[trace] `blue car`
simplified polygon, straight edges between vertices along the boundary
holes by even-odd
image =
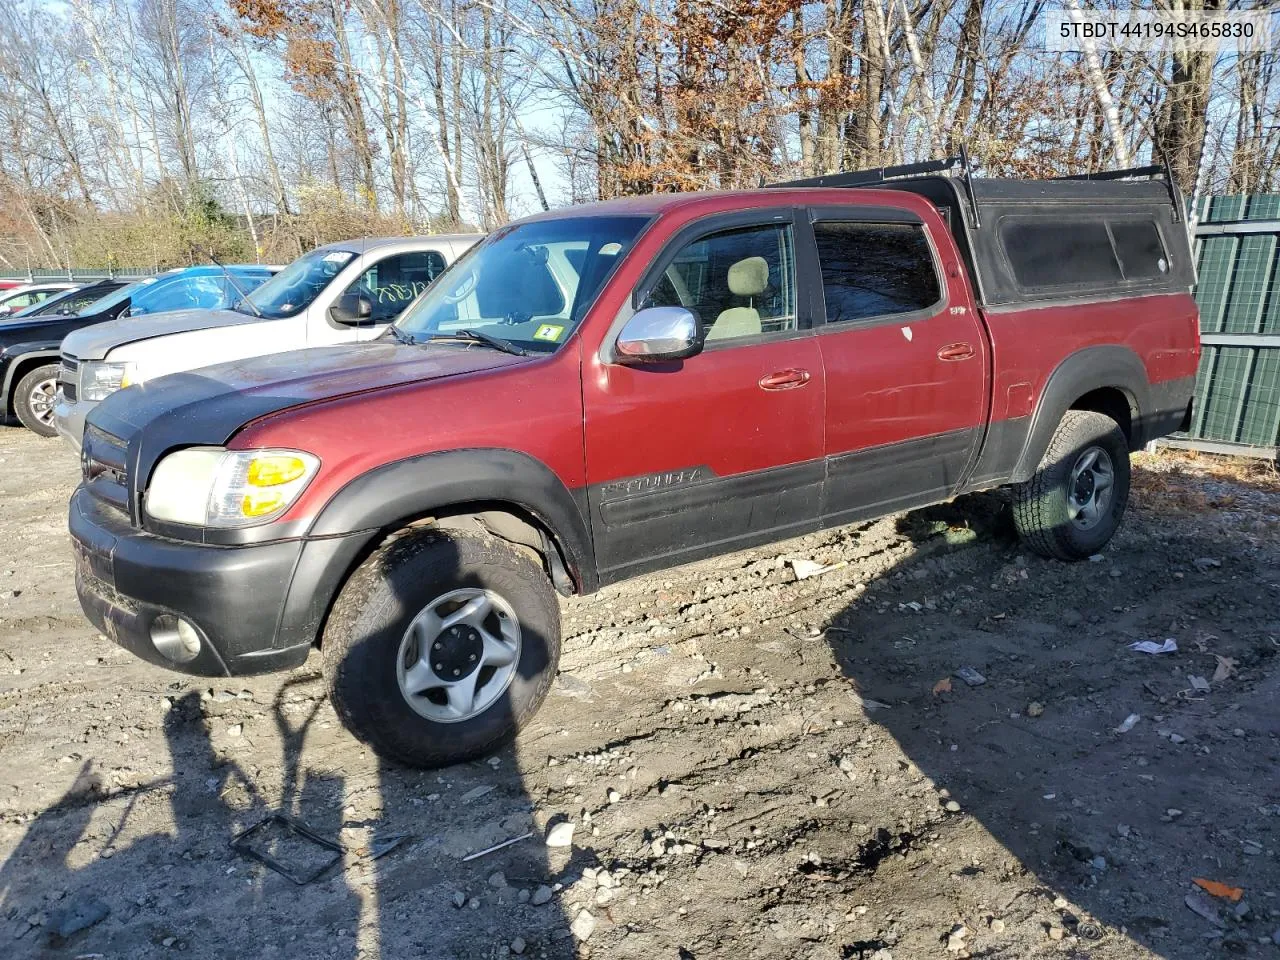
[[[78,313],[15,319],[0,325],[0,420],[11,413],[26,427],[43,436],[54,436],[53,410],[59,371],[59,350],[62,339],[74,330],[125,316],[138,316],[185,309],[216,309],[229,307],[273,275],[275,268],[255,265],[228,265],[225,269],[218,266],[201,266],[174,270],[132,282],[83,307]]]
[[[118,290],[114,297],[107,297],[94,303],[90,309],[96,312],[103,312],[126,298],[131,302],[120,315],[133,316],[187,309],[216,309],[228,307],[274,274],[274,269],[262,266],[230,265],[224,270],[216,266],[201,266],[170,271]]]

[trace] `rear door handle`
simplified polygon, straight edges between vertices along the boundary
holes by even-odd
[[[949,361],[954,361],[968,359],[973,357],[975,353],[973,345],[967,342],[957,342],[943,346],[938,350],[937,355],[940,360]]]
[[[774,391],[798,388],[803,386],[810,381],[811,375],[808,370],[797,368],[789,368],[766,375],[759,380],[759,386],[765,390]]]

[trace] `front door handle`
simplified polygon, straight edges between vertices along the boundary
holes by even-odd
[[[759,385],[762,389],[773,391],[798,388],[803,386],[810,381],[811,375],[808,370],[797,368],[789,368],[766,375],[759,380]]]
[[[954,361],[972,358],[976,354],[973,345],[967,342],[958,342],[944,345],[938,350],[937,355],[940,360],[949,361]]]

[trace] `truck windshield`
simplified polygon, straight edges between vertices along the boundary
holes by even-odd
[[[532,352],[552,352],[572,335],[617,264],[621,262],[647,223],[649,218],[588,216],[550,219],[514,225],[497,231],[455,263],[405,313],[395,325],[400,333],[419,341],[448,337],[467,331],[486,334]]]
[[[307,254],[292,262],[283,270],[247,296],[248,303],[238,303],[232,308],[239,312],[249,314],[259,313],[263,318],[276,319],[294,316],[309,306],[355,256],[354,252],[344,250],[320,249]]]

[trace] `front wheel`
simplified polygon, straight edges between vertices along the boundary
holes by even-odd
[[[513,737],[544,700],[557,669],[560,641],[559,604],[546,574],[534,559],[503,540],[471,533],[429,531],[410,534],[374,553],[349,579],[334,605],[322,641],[323,666],[333,706],[348,729],[381,756],[413,767],[434,768],[485,755]]]
[[[13,398],[14,413],[22,424],[36,434],[46,437],[56,436],[54,421],[54,409],[59,368],[57,364],[47,364],[30,371],[19,380]]]
[[[1044,556],[1065,560],[1081,560],[1098,552],[1118,530],[1127,502],[1130,482],[1130,465],[1127,441],[1117,422],[1104,415],[1093,411],[1071,410],[1063,417],[1034,476],[1014,488],[1014,521],[1020,537],[1029,548]]]

